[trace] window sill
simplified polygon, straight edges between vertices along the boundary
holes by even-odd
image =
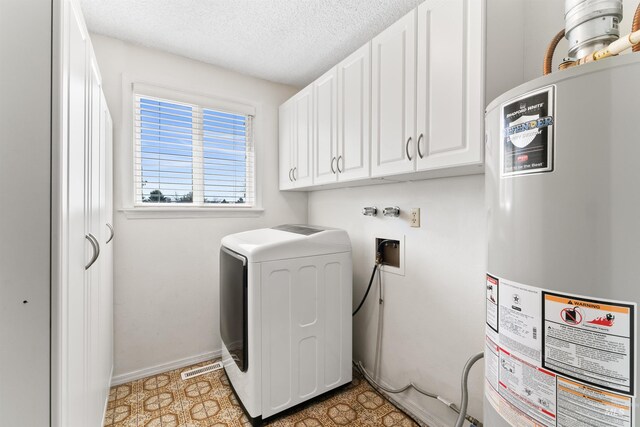
[[[178,207],[165,208],[161,207],[137,207],[133,208],[118,209],[118,211],[124,213],[127,219],[176,219],[199,218],[253,218],[261,216],[264,212],[264,208],[238,208]]]

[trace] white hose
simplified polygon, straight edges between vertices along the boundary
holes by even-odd
[[[468,403],[468,388],[467,384],[468,380],[468,376],[471,368],[476,362],[484,357],[484,353],[480,353],[471,357],[467,362],[464,367],[462,376],[461,381],[461,389],[462,391],[460,411],[456,422],[455,427],[463,427],[464,422],[465,420]]]

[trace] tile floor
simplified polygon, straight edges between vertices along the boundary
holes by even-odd
[[[105,427],[231,427],[250,426],[231,389],[223,369],[186,380],[181,380],[181,372],[210,363],[205,362],[200,364],[160,374],[114,387],[110,391],[105,423]],[[352,384],[338,391],[329,393],[318,400],[302,406],[296,411],[266,422],[265,425],[277,427],[292,426],[296,427],[337,426],[393,426],[412,427],[417,426],[413,421],[379,394],[363,379],[363,378],[355,370]]]

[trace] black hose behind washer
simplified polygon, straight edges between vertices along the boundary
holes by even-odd
[[[381,265],[382,261],[382,256],[380,248],[382,247],[382,245],[392,241],[391,239],[384,239],[378,243],[376,255],[376,262],[374,266],[370,280],[366,291],[362,300],[356,309],[352,314],[352,317],[356,315],[363,305],[369,293],[377,270],[379,265]]]
[[[366,291],[363,298],[360,303],[359,305],[356,309],[352,314],[352,316],[355,316],[362,307],[364,303],[365,302],[371,288],[378,266],[377,262],[374,266],[370,280]]]

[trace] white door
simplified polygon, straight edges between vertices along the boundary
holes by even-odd
[[[418,155],[417,170],[429,170],[482,163],[482,132],[484,102],[483,91],[483,31],[484,1],[470,0],[432,0],[421,4],[418,9],[417,115]]]
[[[291,100],[280,106],[279,111],[279,186],[280,190],[286,190],[294,187],[294,183],[292,175],[293,169],[292,163],[293,159],[292,145],[293,143],[293,127],[294,116],[293,101]]]
[[[372,40],[372,176],[377,177],[415,171],[415,77],[416,57],[415,53],[416,23],[416,11],[414,10],[389,27]]]
[[[369,42],[348,57],[337,66],[338,80],[338,156],[336,160],[336,168],[339,172],[338,179],[344,181],[366,178],[370,177],[370,151],[371,141],[370,137],[371,77],[371,43]]]
[[[313,113],[313,87],[310,85],[301,91],[295,96],[294,101],[295,118],[294,121],[294,139],[293,144],[294,160],[292,174],[294,184],[296,188],[309,186],[313,184],[312,151]]]
[[[315,103],[314,114],[314,149],[313,153],[314,175],[313,184],[323,184],[337,181],[337,174],[336,163],[338,155],[336,154],[337,146],[337,89],[338,85],[337,78],[336,67],[334,67],[318,79],[313,84],[314,90],[314,94],[313,98]]]
[[[66,213],[66,219],[63,214],[63,232],[62,240],[66,242],[66,253],[61,257],[66,264],[61,267],[67,278],[62,282],[60,315],[61,319],[61,356],[59,369],[61,386],[61,425],[68,427],[86,427],[86,373],[85,369],[86,351],[86,299],[88,295],[85,280],[85,267],[89,254],[89,244],[85,237],[85,174],[87,59],[87,35],[84,30],[79,9],[72,2],[65,2],[66,22],[68,26],[65,30],[66,69],[67,98],[66,123],[67,128],[66,145],[63,149],[66,153],[66,199],[62,208]]]
[[[104,402],[107,397],[111,380],[113,363],[113,240],[115,232],[113,228],[113,166],[112,149],[113,129],[112,120],[103,93],[101,99],[101,193],[104,195],[101,200],[101,224],[104,234],[101,242],[102,250],[102,260],[100,298],[101,305],[100,316],[100,344],[102,391],[103,395],[100,401]]]
[[[85,156],[88,174],[85,184],[87,189],[86,196],[86,221],[88,233],[96,239],[98,251],[103,243],[103,230],[101,222],[101,199],[103,198],[101,184],[102,175],[101,166],[101,131],[100,127],[101,117],[101,82],[96,60],[90,49],[89,54],[88,94],[87,103],[88,120],[87,125],[88,136]],[[86,288],[88,293],[87,304],[87,359],[86,363],[88,368],[87,379],[88,383],[87,394],[88,426],[99,426],[102,422],[102,417],[104,409],[103,392],[104,379],[101,370],[101,327],[100,322],[102,305],[101,298],[101,279],[102,257],[95,258],[94,249],[90,248],[89,257],[96,260],[86,272]]]

